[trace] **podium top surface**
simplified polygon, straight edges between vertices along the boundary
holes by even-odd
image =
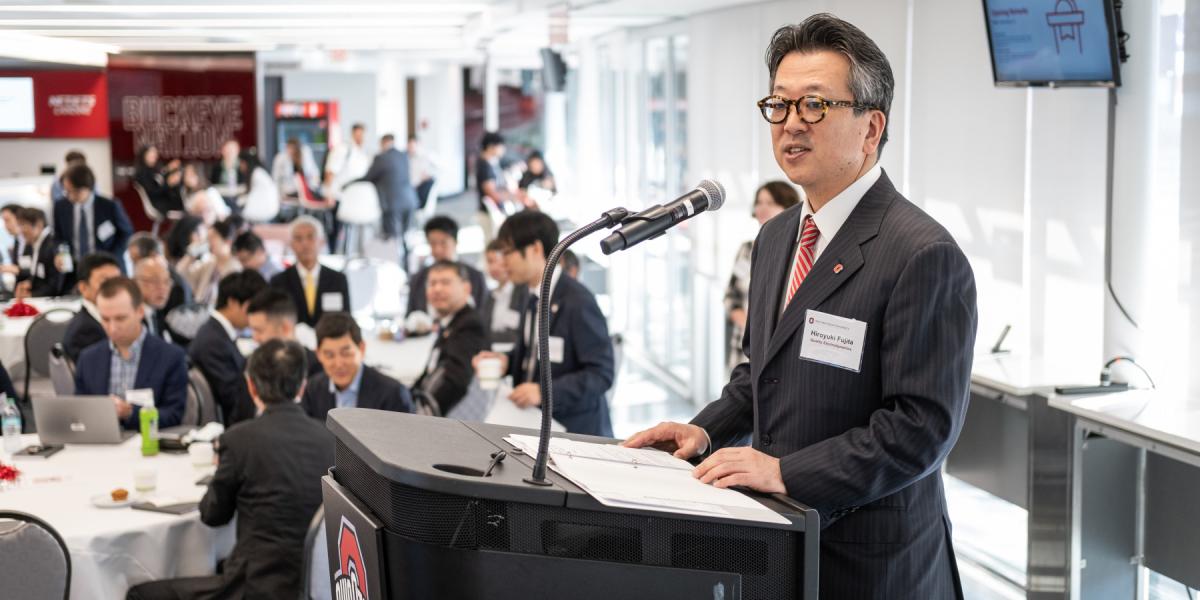
[[[523,481],[530,473],[535,458],[519,453],[502,438],[510,434],[538,435],[537,430],[369,409],[339,408],[328,412],[327,426],[338,440],[372,470],[387,480],[408,486],[441,493],[506,501],[625,513],[638,512],[648,516],[667,517],[674,513],[639,511],[604,506],[571,482],[549,469],[546,474],[551,486],[535,486]],[[803,531],[806,523],[817,523],[816,512],[773,497],[754,495],[756,500],[789,519],[791,526],[724,518],[703,518],[708,521]],[[492,454],[503,449],[509,456],[493,470],[491,477],[480,476],[492,460]],[[608,438],[555,432],[554,436],[593,442],[613,442]],[[693,515],[678,515],[682,518],[695,519]]]

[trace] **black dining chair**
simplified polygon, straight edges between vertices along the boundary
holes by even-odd
[[[67,600],[70,595],[71,566],[70,553],[61,535],[49,524],[33,515],[16,511],[0,511],[0,581],[4,582],[5,593],[23,600]]]

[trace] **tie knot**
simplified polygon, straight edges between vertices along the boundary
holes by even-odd
[[[808,214],[805,218],[800,238],[800,243],[802,247],[813,247],[819,235],[819,230],[812,216]]]

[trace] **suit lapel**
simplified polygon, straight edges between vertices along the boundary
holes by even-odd
[[[895,190],[884,172],[879,179],[866,193],[847,219],[838,233],[821,254],[793,298],[780,317],[772,333],[765,355],[759,364],[766,365],[790,340],[803,321],[807,310],[819,306],[864,266],[864,258],[860,246],[878,233],[883,217],[895,194]],[[777,292],[771,299],[771,306],[777,307],[782,295],[783,273],[777,275]]]

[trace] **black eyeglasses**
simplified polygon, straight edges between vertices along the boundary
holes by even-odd
[[[772,124],[781,124],[787,120],[791,107],[795,106],[797,113],[804,122],[811,125],[816,124],[823,120],[831,107],[851,108],[857,110],[874,110],[874,107],[850,101],[836,100],[830,100],[817,95],[806,95],[794,100],[776,95],[772,95],[759,100],[757,104],[765,120]]]

